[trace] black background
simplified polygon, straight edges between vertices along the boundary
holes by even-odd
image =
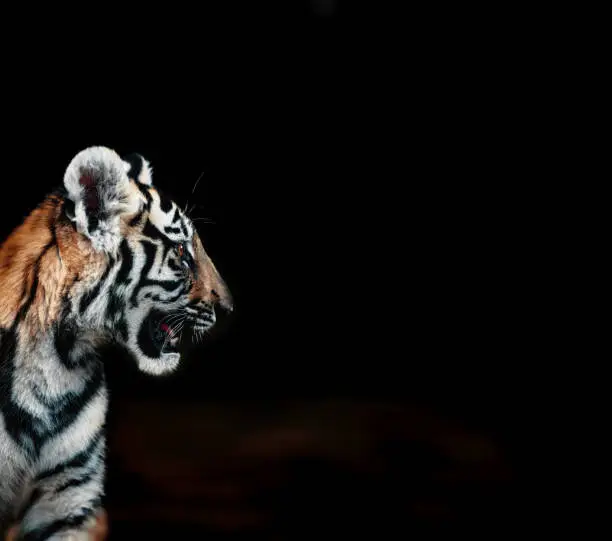
[[[189,353],[175,375],[158,379],[143,376],[125,359],[108,365],[113,400],[109,423],[121,423],[121,404],[142,400],[164,404],[220,404],[240,410],[282,408],[285,401],[343,400],[354,405],[383,403],[416,408],[487,438],[500,450],[505,468],[512,472],[503,485],[492,481],[477,495],[460,483],[450,489],[472,503],[456,509],[454,525],[493,523],[507,529],[521,516],[508,505],[519,477],[519,447],[527,363],[521,338],[536,331],[515,314],[529,261],[517,258],[511,229],[520,227],[521,215],[505,220],[515,190],[512,161],[502,152],[513,136],[495,126],[507,118],[508,106],[486,96],[480,83],[482,74],[455,56],[452,47],[439,56],[427,40],[412,40],[405,53],[368,18],[368,10],[345,2],[329,10],[308,2],[239,4],[226,8],[224,29],[211,38],[215,24],[194,12],[175,14],[166,23],[174,32],[131,25],[127,40],[138,49],[133,53],[90,54],[84,63],[73,61],[80,47],[72,42],[60,65],[50,56],[23,87],[12,80],[15,98],[7,100],[3,162],[2,238],[60,181],[68,161],[84,147],[101,144],[123,153],[139,152],[152,162],[155,184],[181,203],[197,203],[192,215],[212,219],[215,223],[196,222],[205,246],[235,296],[236,312],[210,342]],[[435,452],[411,447],[409,437],[396,446],[390,477],[401,476],[406,464],[431,464]],[[392,521],[394,528],[446,524],[445,519],[425,519],[399,505]],[[367,493],[398,490],[419,500],[413,478],[399,487],[378,479]],[[110,503],[123,481],[111,473]],[[296,522],[285,538],[298,538],[301,525]],[[372,509],[372,522],[380,525],[381,509]],[[483,520],[478,511],[484,505],[492,521]],[[325,493],[326,473],[321,473],[320,488]],[[111,439],[111,455],[122,443]],[[437,491],[433,482],[417,485]],[[46,67],[59,77],[47,79]],[[467,474],[467,487],[477,482]]]

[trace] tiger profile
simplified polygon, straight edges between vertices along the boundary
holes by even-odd
[[[93,531],[103,519],[105,437],[104,430],[108,399],[104,373],[105,346],[112,344],[127,351],[142,372],[159,375],[175,371],[180,360],[177,328],[187,327],[195,336],[208,332],[216,322],[216,309],[233,310],[231,294],[206,252],[190,218],[176,204],[152,185],[152,165],[139,154],[122,157],[107,147],[90,147],[76,154],[65,171],[62,185],[33,210],[0,247],[0,540],[10,528],[14,539],[26,541],[94,539]]]

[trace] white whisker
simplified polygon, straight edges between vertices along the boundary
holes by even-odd
[[[190,195],[190,198],[194,193],[196,188],[200,180],[203,176],[204,175],[204,171],[203,171],[198,178],[195,183],[192,189],[192,191]],[[183,212],[186,214],[188,214],[187,208],[188,206],[189,200],[188,198]]]
[[[166,318],[162,319],[162,322],[165,323],[170,324],[171,322],[175,322],[181,319],[186,317],[186,314],[175,314]]]
[[[209,218],[203,217],[199,217],[191,219],[191,222],[204,221],[205,223],[214,224],[216,225],[216,222],[213,220]]]

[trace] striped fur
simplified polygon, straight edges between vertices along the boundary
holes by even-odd
[[[13,524],[15,540],[86,539],[101,509],[104,481],[104,425],[108,399],[104,378],[103,345],[117,343],[129,352],[142,371],[152,374],[164,374],[176,368],[181,356],[175,346],[176,333],[189,326],[190,332],[203,333],[215,324],[215,306],[232,309],[231,295],[206,252],[189,218],[153,186],[150,163],[136,155],[122,159],[112,150],[95,146],[78,154],[67,167],[62,188],[45,199],[6,240],[0,249],[0,520],[1,535]]]

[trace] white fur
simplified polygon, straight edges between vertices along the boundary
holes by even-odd
[[[47,481],[47,491],[26,516],[21,527],[26,531],[34,529],[39,526],[43,526],[55,519],[69,515],[72,510],[78,509],[80,502],[95,498],[100,493],[104,471],[102,460],[103,452],[103,443],[101,443],[102,448],[100,456],[93,458],[98,467],[91,480],[86,483],[64,491],[58,496],[53,489],[58,487],[67,481],[74,472],[57,475]],[[50,440],[43,446],[39,463],[41,468],[45,470],[67,461],[75,454],[75,449],[81,449],[87,447],[95,433],[100,430],[104,421],[108,402],[106,390],[102,389],[87,405],[69,428]],[[81,473],[86,471],[88,467],[80,468]]]
[[[142,168],[138,177],[136,180],[140,183],[148,186],[152,186],[153,169],[149,161],[144,158],[143,156],[139,155],[142,161]],[[124,169],[128,174],[130,170],[132,165],[127,161],[123,162]]]
[[[138,179],[139,182],[148,186],[152,186],[152,174],[153,170],[150,164],[147,160],[143,158],[143,164],[141,172]]]
[[[14,358],[17,370],[14,377],[12,391],[12,397],[15,403],[19,404],[23,409],[46,423],[50,422],[48,408],[39,402],[33,393],[34,388],[43,393],[47,398],[56,399],[71,392],[78,393],[82,390],[85,384],[85,378],[89,375],[82,369],[68,370],[57,358],[51,336],[45,335],[32,347],[24,347],[23,343],[18,343]],[[35,364],[31,362],[32,357],[40,360]]]
[[[108,401],[106,388],[103,384],[78,414],[72,423],[45,442],[36,458],[23,451],[28,448],[27,439],[16,442],[8,435],[4,417],[0,411],[0,528],[7,527],[16,503],[23,502],[33,487],[31,482],[38,472],[49,470],[68,461],[88,446],[95,434],[103,429]],[[19,341],[13,355],[14,370],[11,394],[13,401],[34,416],[41,425],[53,427],[53,422],[47,407],[38,401],[35,392],[43,393],[47,399],[81,393],[90,375],[85,367],[69,369],[61,363],[53,346],[53,335],[50,331],[32,343]],[[45,481],[45,493],[24,518],[20,528],[25,532],[70,514],[70,510],[79,509],[83,502],[89,501],[102,493],[104,469],[103,457],[104,443],[103,437],[100,441],[100,457],[94,456],[95,472],[88,482],[57,493],[53,489],[67,482],[77,471],[71,470],[65,471]],[[77,346],[83,354],[90,353],[94,344]],[[66,539],[69,532],[64,531],[51,539]],[[79,535],[74,529],[71,535]]]
[[[64,185],[68,193],[68,197],[75,203],[75,220],[78,231],[90,239],[93,247],[97,250],[115,254],[121,240],[120,227],[120,217],[122,213],[134,212],[138,203],[130,186],[130,182],[126,173],[123,161],[115,151],[105,147],[90,147],[78,153],[71,161],[64,175]],[[79,182],[82,175],[87,172],[95,172],[103,177],[102,181],[96,186],[101,206],[107,218],[99,221],[96,231],[90,232],[88,228],[89,221],[83,198],[84,189]]]
[[[88,445],[92,437],[103,425],[107,409],[108,398],[106,388],[101,386],[100,392],[91,399],[79,414],[72,425],[45,443],[41,450],[38,466],[41,470],[49,469],[68,460],[74,455],[75,449],[83,449]]]
[[[10,513],[13,501],[21,499],[24,486],[27,486],[25,482],[32,474],[32,469],[30,464],[18,445],[8,436],[5,426],[5,422],[2,414],[0,414],[0,530],[9,524],[3,524],[3,517]]]
[[[161,359],[153,359],[143,356],[138,359],[138,363],[139,369],[146,373],[153,375],[161,375],[169,373],[176,369],[180,362],[180,353],[165,353]]]

